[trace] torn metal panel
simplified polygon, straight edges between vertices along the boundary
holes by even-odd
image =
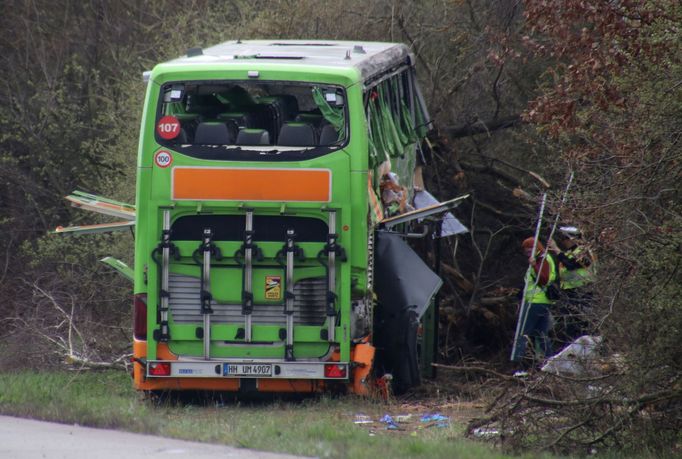
[[[369,80],[381,74],[385,69],[397,66],[401,64],[409,64],[415,61],[413,55],[405,45],[400,44],[396,44],[385,49],[381,53],[377,53],[370,59],[364,59],[354,65],[358,68],[364,80]]]
[[[132,282],[134,282],[134,271],[127,264],[120,260],[110,256],[100,259],[101,262],[106,264],[116,270],[120,274],[127,279]]]
[[[449,212],[446,212],[443,217],[440,234],[439,237],[445,237],[465,233],[469,231],[460,221]],[[424,209],[441,203],[438,200],[426,190],[416,191],[414,197],[414,207],[417,209]]]
[[[52,232],[56,234],[72,234],[76,235],[85,234],[101,233],[128,230],[134,228],[136,222],[132,221],[126,221],[122,222],[118,222],[99,224],[77,226],[63,227],[59,226]]]
[[[418,219],[422,219],[429,216],[445,212],[454,208],[463,202],[463,200],[470,196],[467,194],[441,203],[432,204],[422,208],[382,220],[381,224],[384,228],[389,229],[398,224],[404,223]]]
[[[389,308],[395,311],[413,310],[419,319],[423,315],[435,295],[442,285],[442,281],[410,247],[397,233],[378,231],[376,241],[375,290],[382,308]]]
[[[65,197],[75,207],[128,220],[135,220],[136,216],[135,207],[132,205],[90,194],[78,191],[74,191],[73,193]]]

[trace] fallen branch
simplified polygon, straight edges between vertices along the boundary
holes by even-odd
[[[461,274],[458,270],[451,266],[445,263],[441,263],[441,269],[447,274],[453,277],[456,284],[460,288],[467,293],[473,292],[474,288],[473,284]]]
[[[471,136],[484,133],[488,133],[499,130],[510,128],[521,124],[523,121],[519,113],[517,114],[495,120],[495,119],[487,121],[478,120],[474,123],[470,123],[463,126],[445,128],[445,130],[451,138],[459,138]]]
[[[479,299],[480,304],[485,306],[505,304],[511,300],[515,300],[515,295],[509,295],[507,296],[487,297],[483,297]]]
[[[479,206],[484,209],[499,216],[510,218],[519,219],[523,219],[527,217],[525,214],[517,213],[505,212],[496,208],[491,205],[482,202],[474,198],[473,200],[477,206]]]
[[[92,369],[128,369],[128,362],[132,354],[126,354],[121,356],[110,362],[95,361],[72,354],[65,356],[65,362],[69,364],[77,366],[81,369],[85,368]]]
[[[498,169],[491,165],[476,164],[470,163],[464,161],[460,161],[459,164],[464,170],[468,170],[481,173],[485,173],[496,176],[510,183],[515,186],[521,187],[522,183],[520,179],[512,175]]]
[[[71,305],[70,312],[66,311],[52,294],[43,289],[36,283],[30,283],[26,282],[26,284],[32,287],[34,292],[48,301],[62,318],[61,322],[57,325],[57,329],[64,325],[68,327],[66,340],[63,336],[58,335],[55,337],[50,336],[38,328],[33,331],[55,345],[57,352],[62,353],[65,363],[83,368],[98,369],[112,368],[123,369],[127,369],[128,361],[130,354],[122,355],[110,362],[95,361],[83,355],[87,350],[84,337],[76,326],[74,318],[75,316],[75,301],[71,297]],[[76,350],[74,342],[74,334],[77,338],[82,352]]]
[[[483,155],[478,155],[489,161],[489,164],[476,164],[460,161],[460,165],[464,169],[472,170],[476,172],[487,173],[491,174],[503,179],[520,188],[523,184],[519,178],[499,169],[494,166],[494,162],[498,162],[506,166],[527,174],[536,180],[544,188],[548,190],[551,186],[549,182],[536,172],[519,167],[505,161]]]
[[[432,364],[433,367],[447,369],[455,371],[464,372],[475,372],[488,374],[507,381],[513,382],[517,384],[525,385],[525,380],[511,376],[506,375],[490,369],[483,367],[461,366],[455,366],[433,363]]]

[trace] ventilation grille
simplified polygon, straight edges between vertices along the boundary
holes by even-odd
[[[326,318],[326,310],[325,303],[327,283],[324,277],[301,279],[294,286],[294,325],[322,326]],[[170,296],[169,307],[174,322],[179,324],[200,323],[204,320],[200,312],[200,278],[171,273],[169,279],[169,288]],[[285,325],[284,305],[269,304],[267,305],[254,305],[252,316],[252,324]],[[211,305],[214,312],[211,316],[212,323],[243,323],[245,317],[241,314],[242,304],[223,304],[212,301]]]

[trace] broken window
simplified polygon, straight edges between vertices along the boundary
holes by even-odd
[[[159,143],[179,150],[192,156],[220,159],[230,159],[225,150],[306,150],[318,147],[341,148],[347,139],[347,115],[345,91],[341,87],[308,83],[287,83],[273,82],[231,81],[227,82],[177,82],[164,85],[161,89],[161,97],[155,129],[156,139]]]

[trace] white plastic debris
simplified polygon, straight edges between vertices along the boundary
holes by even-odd
[[[359,414],[355,416],[354,424],[373,424],[374,422],[370,416],[362,414]]]
[[[575,376],[585,374],[588,370],[590,365],[597,357],[597,349],[602,340],[600,336],[593,336],[585,335],[578,338],[556,355],[548,359],[541,369],[544,372],[560,375],[570,375]]]
[[[468,232],[467,228],[448,211],[443,218],[441,228],[441,237],[446,237],[452,235],[460,234]],[[419,209],[440,203],[438,200],[426,190],[425,190],[415,192],[414,197],[414,208]]]
[[[500,435],[499,429],[491,428],[486,428],[481,427],[473,429],[473,437],[487,439],[496,437]]]
[[[398,415],[394,416],[395,421],[399,423],[402,423],[409,422],[412,417],[412,414],[406,414],[404,415]]]

